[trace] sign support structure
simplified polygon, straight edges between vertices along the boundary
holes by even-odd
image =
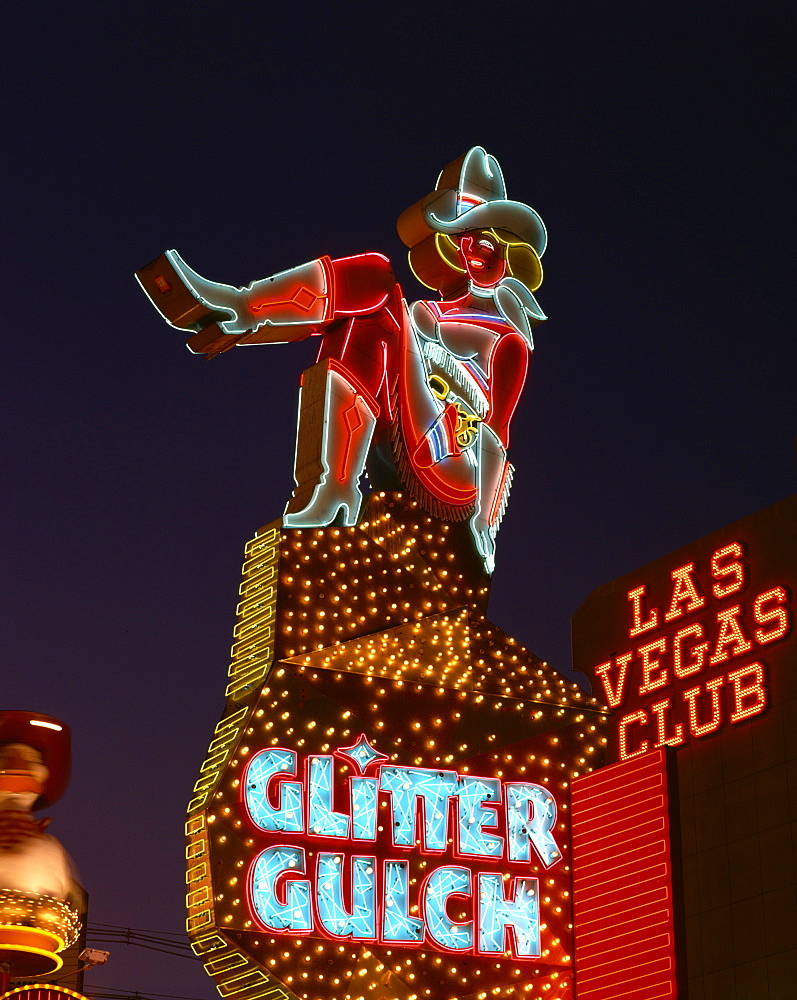
[[[569,822],[569,783],[603,761],[606,713],[602,706],[487,620],[482,613],[488,587],[480,565],[453,537],[468,527],[440,521],[400,495],[373,494],[358,527],[299,531],[268,524],[247,545],[226,704],[189,806],[187,824],[188,930],[195,950],[225,996],[287,998],[466,998],[497,989],[503,997],[571,998],[573,967]],[[493,884],[504,889],[495,910],[483,900]],[[535,891],[535,905],[517,906],[517,892]],[[358,858],[373,870],[356,884]],[[270,883],[265,870],[275,857],[276,874]],[[290,861],[303,877],[290,877]],[[487,927],[485,914],[501,926]]]

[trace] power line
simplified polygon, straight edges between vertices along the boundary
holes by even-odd
[[[195,961],[199,961],[198,957],[189,952],[168,949],[146,944],[136,940],[128,940],[117,938],[106,939],[91,937],[92,944],[104,944],[108,945],[120,942],[156,952]]]
[[[89,922],[87,926],[87,939],[93,944],[106,944],[123,943],[195,961],[199,960],[183,937],[173,932],[162,932],[105,924],[97,924]]]
[[[150,929],[137,928],[133,927],[126,927],[98,922],[89,921],[87,925],[88,929],[97,928],[105,928],[115,931],[140,933],[162,938],[173,937],[181,940],[185,940],[185,935],[179,932],[159,931],[154,931]]]
[[[151,1000],[151,998],[158,998],[158,1000],[204,1000],[204,998],[190,997],[185,996],[133,991],[107,986],[96,989],[84,989],[85,996],[97,1000]]]
[[[176,932],[158,931],[100,923],[88,922],[86,929],[87,938],[96,943],[123,943],[193,960],[200,961],[193,953],[183,935]],[[135,991],[111,986],[104,984],[97,988],[84,988],[84,995],[91,1000],[203,1000],[203,998]]]

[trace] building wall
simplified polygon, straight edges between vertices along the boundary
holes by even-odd
[[[797,681],[797,670],[787,669],[773,678],[772,702],[764,716],[730,727],[708,740],[693,742],[677,750],[683,877],[683,897],[689,1000],[792,1000],[797,994]]]
[[[793,1000],[797,995],[797,637],[795,607],[797,596],[797,496],[790,497],[598,588],[590,594],[573,619],[574,666],[592,678],[593,693],[613,706],[608,760],[631,759],[667,745],[676,758],[677,788],[669,791],[676,804],[671,835],[675,880],[675,909],[682,994],[690,1000]],[[684,672],[693,650],[680,661],[682,677],[676,669],[675,633],[692,623],[701,622],[706,649],[700,668]],[[758,695],[736,698],[731,674],[757,663],[761,670]],[[744,636],[722,649],[720,620],[734,606],[741,608],[736,619]],[[723,574],[729,545],[739,546],[744,580],[722,592],[733,573]],[[776,606],[757,601],[776,588],[780,626],[772,630],[766,609]],[[696,730],[684,693],[700,684]],[[662,641],[652,672],[639,647]],[[717,716],[713,716],[709,683],[721,679]],[[684,598],[683,581],[694,583],[695,600]],[[679,592],[683,598],[675,615],[674,598]],[[663,701],[668,705],[664,714],[656,714]]]

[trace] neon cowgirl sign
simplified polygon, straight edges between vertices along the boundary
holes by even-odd
[[[321,340],[317,364],[303,374],[295,461],[295,488],[282,517],[285,527],[306,528],[357,524],[362,501],[359,483],[366,467],[374,489],[406,492],[432,514],[450,521],[467,520],[485,571],[493,572],[496,538],[514,473],[507,456],[511,421],[525,383],[533,343],[532,328],[547,318],[533,295],[542,282],[541,262],[548,238],[541,218],[529,205],[509,199],[499,162],[476,146],[442,170],[434,191],[400,215],[398,228],[417,278],[440,293],[441,301],[406,302],[387,258],[377,252],[336,259],[322,257],[239,288],[204,279],[172,249],[136,274],[155,307],[171,325],[192,333],[188,347],[211,358],[234,346],[292,342],[318,335]]]
[[[557,811],[553,796],[544,786],[442,770],[394,765],[362,736],[353,746],[305,757],[301,770],[296,751],[279,748],[262,749],[250,759],[241,782],[244,811],[254,828],[274,842],[262,848],[248,867],[247,885],[250,912],[263,929],[275,934],[320,934],[329,938],[495,956],[511,953],[518,959],[540,956],[540,912],[539,879],[526,874],[533,860],[547,869],[559,863],[562,855],[553,833]],[[458,863],[441,863],[420,880],[412,877],[412,857],[440,858],[448,852]],[[356,772],[345,779],[347,810],[338,812],[333,805],[335,784],[340,788],[342,775],[336,772],[342,759]],[[378,857],[374,846],[381,830],[390,827],[393,857]],[[320,839],[331,843],[328,850],[316,850],[312,866],[307,855]]]

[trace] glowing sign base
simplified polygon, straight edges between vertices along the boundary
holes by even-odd
[[[399,495],[370,496],[356,526],[300,530],[268,525],[247,545],[226,699],[188,814],[188,929],[195,950],[225,996],[347,1000],[357,997],[456,999],[497,991],[503,998],[573,1000],[568,797],[571,777],[601,763],[604,714],[600,705],[484,618],[488,579],[472,549],[456,544],[458,526],[439,521]]]

